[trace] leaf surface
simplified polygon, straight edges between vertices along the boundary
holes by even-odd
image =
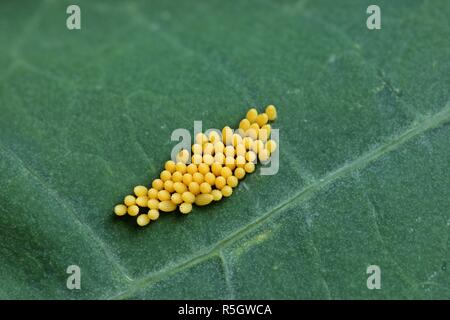
[[[378,1],[382,14],[382,30],[369,31],[365,24],[368,1],[263,1],[212,1],[193,4],[187,1],[108,1],[79,1],[82,17],[82,30],[70,32],[65,26],[67,1],[3,1],[0,5],[0,114],[0,212],[0,298],[209,299],[349,299],[450,298],[449,254],[450,108],[449,98],[450,70],[448,31],[449,3],[445,1]],[[174,144],[169,137],[176,128],[193,129],[194,120],[202,120],[204,129],[236,126],[250,106],[262,107],[270,103],[277,104],[279,117],[273,126],[280,129],[280,171],[274,176],[249,175],[229,199],[195,210],[188,216],[165,214],[150,227],[139,229],[131,218],[114,218],[111,208],[138,184],[147,184],[158,175]],[[74,264],[82,269],[81,291],[66,289],[67,267]],[[378,265],[382,271],[382,290],[367,290],[367,266]]]

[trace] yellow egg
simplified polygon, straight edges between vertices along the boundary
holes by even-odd
[[[198,165],[202,163],[203,159],[203,158],[201,154],[194,154],[192,157],[192,162],[194,165]]]
[[[174,183],[177,182],[181,182],[183,178],[183,174],[181,172],[177,171],[175,172],[174,172],[172,176],[172,180]]]
[[[222,188],[221,192],[224,197],[228,197],[231,196],[233,191],[231,187],[227,185]]]
[[[164,182],[164,189],[170,193],[173,193],[174,191],[174,186],[173,188],[174,182],[172,180],[168,180]]]
[[[270,153],[276,152],[275,151],[277,147],[277,145],[275,141],[273,140],[269,140],[266,144],[266,149],[268,149]]]
[[[146,187],[144,186],[137,186],[134,188],[134,192],[137,197],[142,196],[146,196],[148,191]]]
[[[239,180],[244,178],[246,173],[244,168],[240,167],[236,168],[234,172],[234,176],[236,176]]]
[[[235,147],[240,144],[242,144],[242,139],[241,135],[235,133],[235,134],[232,135],[232,143],[234,147]]]
[[[181,204],[183,201],[182,197],[180,193],[173,193],[171,197],[171,201],[176,204]]]
[[[277,118],[277,111],[275,106],[274,105],[270,105],[266,107],[265,112],[267,115],[268,116],[268,120],[273,121]]]
[[[208,137],[210,142],[214,144],[215,143],[219,141],[220,141],[220,134],[214,130],[209,133],[209,137]]]
[[[187,191],[187,187],[184,183],[180,182],[175,182],[177,183],[174,183],[173,187],[176,192],[180,194],[181,194],[186,191]]]
[[[225,160],[225,166],[231,169],[232,170],[234,170],[235,166],[235,158],[230,156],[227,156]]]
[[[140,226],[145,226],[149,224],[150,220],[149,216],[146,214],[142,214],[138,216],[137,220],[137,224]]]
[[[223,153],[225,147],[223,142],[221,141],[219,141],[214,144],[214,150],[215,154],[222,153]]]
[[[148,191],[148,198],[151,199],[156,199],[158,194],[158,190],[154,189],[155,188],[150,188]]]
[[[159,217],[159,211],[154,209],[150,209],[148,213],[149,214],[147,214],[151,221],[152,220],[157,220]]]
[[[216,176],[219,176],[221,173],[222,165],[220,163],[216,162],[212,164],[211,169],[212,173]]]
[[[204,181],[204,177],[202,173],[198,172],[197,172],[193,174],[193,181],[199,184],[203,183]]]
[[[183,176],[182,180],[183,184],[186,184],[184,185],[188,186],[190,182],[191,183],[193,179],[191,174],[189,173],[185,173]]]
[[[123,204],[119,204],[114,207],[114,213],[118,216],[122,216],[126,214],[127,212],[127,206],[126,206]]]
[[[213,156],[210,154],[205,154],[203,157],[203,162],[208,165],[212,165],[213,164],[215,160]]]
[[[214,153],[215,149],[214,150],[214,145],[211,143],[205,143],[203,146],[203,155],[208,154],[210,155]]]
[[[177,164],[178,162],[187,163],[189,159],[189,151],[184,149],[177,154],[176,158]]]
[[[148,208],[153,209],[158,209],[159,205],[159,200],[155,199],[150,199],[148,202]]]
[[[176,210],[177,207],[176,204],[175,204],[169,200],[165,200],[167,201],[161,201],[159,204],[159,210],[165,212],[171,212],[175,210]]]
[[[235,149],[237,157],[238,156],[245,156],[246,150],[245,146],[244,144],[240,144],[238,145],[237,145]]]
[[[191,174],[191,175],[196,172],[197,172],[197,165],[196,165],[192,163],[188,165],[187,168],[187,173]]]
[[[207,194],[211,193],[211,185],[209,183],[205,182],[204,181],[201,185],[200,183],[200,192],[203,194]]]
[[[226,167],[222,167],[221,172],[221,177],[222,175],[225,179],[232,175],[232,172],[230,168]]]
[[[181,213],[186,214],[190,213],[192,210],[192,204],[190,203],[185,202],[180,205],[179,209]]]
[[[141,207],[147,207],[148,199],[149,198],[145,195],[146,196],[140,196],[136,198],[136,204]]]
[[[202,145],[200,144],[196,144],[198,143],[192,145],[192,150],[193,154],[197,154],[202,155]]]
[[[164,185],[162,180],[160,179],[155,179],[154,181],[153,179],[152,186],[153,188],[159,191],[163,189],[163,185]]]
[[[227,185],[233,188],[237,186],[238,184],[238,178],[234,176],[231,176],[227,178]]]
[[[257,157],[256,153],[253,151],[248,151],[245,156],[245,159],[249,162],[255,162]]]
[[[247,151],[248,150],[251,148],[251,147],[253,143],[253,139],[250,137],[244,137],[243,140],[243,144]]]
[[[207,136],[203,133],[198,133],[195,138],[195,142],[198,144],[203,145],[203,144],[208,142],[208,140]]]
[[[190,183],[188,187],[189,191],[195,195],[201,192],[200,191],[199,183],[198,183],[194,181]]]
[[[228,157],[234,157],[235,153],[235,149],[234,147],[230,145],[230,146],[225,147],[224,152],[225,156]]]
[[[255,122],[258,114],[257,110],[255,108],[251,108],[250,111],[249,109],[246,115],[246,119],[251,123]]]
[[[212,202],[214,198],[211,194],[200,194],[196,196],[195,200],[195,204],[199,206],[204,206]]]
[[[235,164],[236,162],[236,167],[240,168],[244,167],[244,166],[246,162],[246,160],[244,156],[240,156],[236,157],[236,159]]]
[[[211,194],[213,197],[214,201],[220,201],[222,198],[222,192],[220,190],[216,189],[212,190]]]
[[[172,173],[176,170],[175,166],[175,162],[171,160],[170,160],[165,163],[165,170],[170,171],[168,172]]]
[[[268,117],[266,113],[261,113],[263,114],[259,114],[256,119],[256,123],[261,127],[266,124],[267,124],[268,120]]]
[[[139,212],[139,207],[136,205],[132,205],[128,207],[127,211],[130,216],[136,216]]]
[[[214,157],[214,162],[219,163],[220,165],[224,164],[225,160],[225,155],[222,153],[216,153]]]
[[[255,168],[255,167],[254,163],[250,162],[249,162],[245,164],[244,167],[244,168],[247,173],[251,173],[254,172]]]
[[[252,139],[252,140],[256,140],[258,137],[258,131],[256,131],[260,129],[249,128],[245,133],[246,137],[248,137]]]
[[[229,127],[227,126],[222,129],[222,140],[225,145],[229,145],[232,144],[232,140],[233,130]]]
[[[209,184],[210,185],[214,185],[215,181],[215,177],[216,178],[214,174],[210,172],[208,172],[204,177],[205,182]]]
[[[244,132],[249,129],[251,124],[249,120],[246,118],[245,118],[241,120],[239,126],[240,129],[244,130]]]
[[[126,206],[130,206],[135,204],[136,198],[132,195],[127,195],[124,199],[124,203]]]
[[[165,170],[163,171],[162,171],[160,175],[160,179],[164,182],[170,179],[172,175],[170,171],[169,170]]]
[[[261,162],[265,162],[269,160],[270,155],[267,149],[263,149],[259,151],[258,157]]]
[[[161,201],[165,201],[170,200],[171,196],[169,192],[166,190],[162,190],[158,192],[158,199]]]
[[[176,171],[182,173],[180,174],[184,174],[186,171],[186,164],[182,162],[178,162],[176,165]]]
[[[195,195],[191,192],[187,191],[182,194],[182,200],[186,203],[194,203],[195,199]]]
[[[217,177],[216,177],[215,181],[215,185],[217,189],[222,189],[226,184],[226,180],[223,176],[219,176]]]

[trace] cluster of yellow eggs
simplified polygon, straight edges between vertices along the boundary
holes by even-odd
[[[114,207],[115,215],[122,216],[126,214],[137,217],[138,226],[146,226],[153,220],[158,220],[160,211],[171,212],[178,208],[181,213],[186,214],[192,212],[192,204],[203,206],[231,195],[234,189],[247,173],[254,173],[256,161],[267,162],[277,147],[275,140],[270,140],[271,128],[269,121],[274,121],[278,115],[274,105],[268,105],[263,113],[258,113],[254,107],[248,111],[245,118],[240,121],[239,128],[234,132],[229,126],[223,127],[221,136],[218,132],[212,130],[207,137],[203,132],[196,135],[191,154],[185,149],[179,152],[175,161],[168,160],[159,178],[153,180],[150,188],[143,186],[135,186],[133,195],[127,195],[124,199],[123,204],[119,204]]]

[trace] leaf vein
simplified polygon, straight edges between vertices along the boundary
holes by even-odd
[[[167,267],[138,279],[134,280],[126,290],[109,299],[123,299],[129,297],[136,292],[150,284],[155,283],[169,275],[179,272],[204,261],[220,253],[223,248],[241,239],[249,233],[257,228],[267,221],[277,213],[291,205],[301,203],[309,199],[316,193],[340,178],[358,169],[362,169],[385,154],[395,150],[402,145],[413,138],[427,131],[438,127],[450,121],[450,104],[448,101],[446,106],[439,112],[426,118],[421,122],[411,127],[402,133],[392,138],[384,144],[367,152],[351,162],[344,165],[308,186],[301,190],[291,198],[279,204],[254,220],[233,232],[223,239],[219,241],[214,245],[200,252],[196,255],[182,261],[172,266]]]
[[[229,296],[228,299],[233,300],[231,299],[235,299],[234,291],[231,278],[231,271],[229,268],[227,260],[222,251],[219,252],[219,257],[221,262],[224,273],[225,281],[228,291]]]

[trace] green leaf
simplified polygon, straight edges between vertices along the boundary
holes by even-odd
[[[60,298],[64,299],[183,298],[374,299],[421,299],[450,297],[449,209],[450,153],[450,47],[448,39],[449,1],[378,1],[382,16],[382,29],[369,31],[366,26],[368,1],[212,1],[194,4],[187,1],[108,1],[80,1],[82,30],[66,29],[66,1],[3,1],[0,5],[0,139],[0,244],[0,298]],[[138,228],[132,218],[115,218],[111,209],[138,184],[147,184],[158,175],[174,144],[169,138],[174,128],[193,129],[193,120],[202,120],[204,128],[235,127],[250,106],[262,108],[271,102],[278,106],[279,117],[273,126],[280,129],[280,171],[274,176],[263,176],[256,173],[245,178],[230,198],[195,210],[190,215],[166,214],[148,228]],[[81,290],[69,290],[66,286],[68,265],[81,267]],[[367,289],[367,266],[378,265],[381,270],[381,290]]]

